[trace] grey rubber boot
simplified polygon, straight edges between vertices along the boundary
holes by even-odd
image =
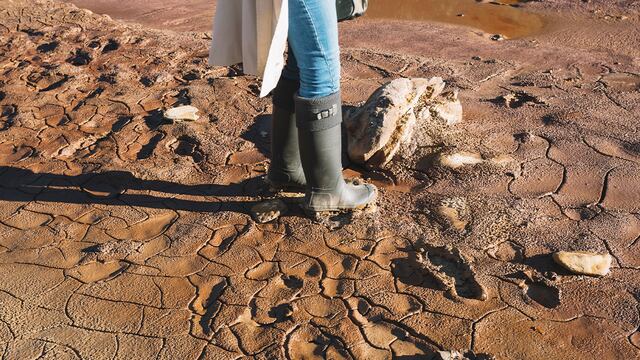
[[[299,86],[299,82],[282,78],[273,92],[273,106],[271,140],[271,162],[267,176],[267,183],[276,190],[304,191],[306,185],[305,176],[301,164],[298,140],[298,132],[296,126],[294,97],[298,90]]]
[[[299,97],[295,97],[295,107],[302,164],[307,182],[307,188],[305,200],[305,211],[313,213],[363,209],[374,202],[377,196],[377,188],[370,184],[356,185],[345,182],[342,173],[342,138],[341,129],[342,117],[340,92],[336,93],[323,98],[307,99]]]

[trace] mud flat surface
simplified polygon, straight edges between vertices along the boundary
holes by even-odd
[[[544,32],[515,40],[492,41],[488,31],[443,24],[365,18],[342,25],[344,101],[355,106],[381,84],[398,77],[440,77],[459,89],[465,112],[464,121],[444,133],[440,142],[415,152],[411,167],[393,166],[386,171],[347,170],[382,185],[378,214],[343,220],[337,229],[308,221],[290,199],[288,214],[269,225],[255,224],[248,210],[266,196],[261,178],[267,166],[270,99],[257,99],[257,80],[239,75],[237,68],[207,68],[208,33],[181,33],[128,25],[57,1],[3,1],[0,11],[0,352],[2,359],[128,359],[345,358],[349,359],[436,358],[438,350],[474,351],[478,358],[517,359],[638,359],[640,350],[640,119],[639,6],[636,1],[527,2],[522,9],[549,19],[560,14],[565,24],[551,23]],[[550,254],[561,249],[610,253],[614,260],[610,275],[600,278],[574,276],[553,263]],[[200,120],[174,123],[161,115],[166,108],[190,104],[200,109]]]

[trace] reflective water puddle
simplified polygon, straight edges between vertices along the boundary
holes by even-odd
[[[531,13],[517,7],[518,3],[527,2],[527,0],[512,0],[490,1],[461,0],[371,0],[366,18],[424,21],[433,21],[473,27],[491,34],[499,34],[511,39],[523,37],[541,32],[545,25],[544,19],[539,15]]]

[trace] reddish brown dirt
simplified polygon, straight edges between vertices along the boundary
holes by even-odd
[[[400,76],[440,76],[460,89],[466,116],[431,153],[466,151],[505,161],[448,169],[426,156],[417,168],[396,168],[398,175],[351,169],[383,185],[378,213],[348,222],[336,230],[309,221],[293,203],[288,215],[269,225],[256,224],[247,211],[262,198],[268,144],[262,133],[268,129],[270,99],[257,99],[257,80],[239,75],[236,68],[207,68],[208,34],[172,32],[128,25],[56,1],[5,0],[0,11],[0,356],[4,359],[115,359],[356,358],[432,358],[437,350],[470,350],[504,359],[637,359],[640,351],[640,61],[640,5],[634,1],[528,2],[523,8],[550,20],[545,30],[533,37],[497,42],[480,30],[443,24],[364,19],[342,24],[345,101],[351,105],[364,100],[378,85]],[[486,302],[452,295],[421,268],[416,253],[426,243],[433,247],[452,245],[469,257],[470,267],[447,258],[452,278],[472,277],[487,289]],[[572,276],[551,262],[551,251],[582,250],[610,253],[615,259],[611,275],[601,279]],[[161,110],[187,102],[201,109],[199,121],[174,123],[161,117]],[[515,93],[517,100],[506,106],[499,97]],[[532,275],[536,272],[548,275],[546,281]]]

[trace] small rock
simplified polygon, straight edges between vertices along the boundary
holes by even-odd
[[[502,35],[500,34],[496,34],[491,37],[491,40],[496,41],[504,41],[505,39],[506,38]]]
[[[442,155],[440,158],[440,163],[444,166],[449,167],[455,169],[462,167],[466,165],[474,165],[479,164],[485,162],[479,154],[467,152],[460,152],[448,155]]]
[[[286,204],[282,200],[277,199],[273,200],[269,200],[258,204],[251,208],[251,212],[256,222],[263,224],[273,221],[277,219],[288,211]]]
[[[199,119],[199,115],[197,113],[200,111],[196,107],[189,105],[185,106],[181,106],[177,107],[167,110],[164,114],[165,117],[176,121],[196,121]]]
[[[563,251],[553,254],[554,261],[568,270],[576,274],[592,276],[606,276],[609,272],[612,261],[612,257],[608,254],[599,254],[584,252],[565,252]]]

